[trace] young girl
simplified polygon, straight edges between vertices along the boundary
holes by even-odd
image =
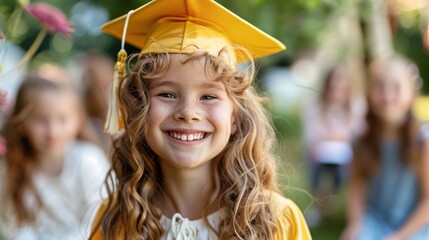
[[[352,156],[351,143],[363,129],[363,118],[365,107],[361,100],[354,96],[350,78],[345,65],[339,65],[330,69],[325,78],[319,97],[311,102],[311,105],[305,108],[304,123],[304,131],[306,143],[308,147],[308,154],[312,164],[312,181],[314,192],[318,192],[322,172],[325,170],[332,170],[333,186],[334,190],[337,191],[343,179],[344,170],[344,166],[350,162]]]
[[[1,227],[6,239],[82,239],[88,237],[90,219],[101,200],[101,188],[108,169],[106,157],[101,150],[90,144],[75,140],[83,123],[83,111],[77,93],[69,86],[35,77],[28,76],[24,81],[18,92],[13,112],[6,122],[3,131],[7,144],[7,153],[0,163],[0,194],[1,198],[0,211],[2,222]]]
[[[312,190],[316,198],[322,199],[328,195],[325,194],[336,194],[338,191],[345,177],[347,167],[352,157],[352,143],[363,128],[363,124],[365,109],[362,99],[358,98],[354,96],[350,77],[345,65],[337,65],[329,70],[323,83],[320,94],[316,99],[312,100],[308,106],[304,109],[304,137],[306,145],[307,155],[310,161]],[[325,213],[329,213],[333,206],[332,202],[320,202],[315,210],[313,215],[309,214],[309,223],[316,225],[319,223],[320,217],[319,209]],[[326,174],[329,174],[329,179],[332,183],[328,192],[322,190],[321,185],[321,181]]]
[[[230,48],[232,43],[255,49],[249,42],[257,42],[262,56],[281,50],[283,46],[214,2],[205,0],[171,1],[152,1],[131,14],[105,25],[103,30],[121,37],[123,23],[129,21],[128,41],[140,47],[142,51],[134,68],[121,87],[120,96],[125,118],[124,132],[115,142],[109,183],[115,183],[115,189],[111,189],[109,199],[99,210],[98,219],[94,224],[94,234],[92,239],[191,239],[205,240],[212,239],[312,239],[300,211],[294,203],[280,195],[275,182],[275,158],[272,153],[274,132],[261,101],[251,86],[253,77],[253,63],[250,73],[242,72],[236,64],[240,61]],[[226,35],[226,29],[233,35]]]
[[[343,235],[344,239],[429,239],[429,176],[426,172],[429,168],[429,135],[427,125],[423,125],[413,116],[412,106],[417,94],[418,79],[418,72],[416,66],[404,58],[396,56],[390,59],[374,61],[370,69],[370,80],[368,88],[368,97],[369,111],[367,115],[368,130],[359,140],[352,165],[351,189],[348,204],[348,214],[349,224]]]

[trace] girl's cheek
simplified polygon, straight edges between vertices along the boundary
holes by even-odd
[[[78,118],[74,118],[76,119],[71,119],[69,125],[68,123],[70,131],[73,136],[77,135],[82,126],[81,121],[80,122]]]
[[[378,104],[379,106],[381,101],[380,97],[382,97],[374,91],[370,93],[369,98],[369,103],[370,107],[373,107],[374,108],[378,106]]]

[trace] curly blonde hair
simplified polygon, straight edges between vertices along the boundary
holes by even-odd
[[[233,104],[237,128],[219,158],[213,160],[213,176],[216,188],[206,206],[218,201],[227,208],[228,215],[222,222],[219,231],[209,226],[222,239],[273,239],[276,229],[275,214],[270,206],[268,192],[277,191],[275,169],[275,158],[272,152],[275,136],[271,122],[262,104],[266,99],[259,96],[251,85],[254,77],[254,62],[244,71],[240,71],[238,66],[232,66],[222,57],[214,57],[205,52],[198,51],[185,55],[183,63],[204,59],[206,72],[214,74],[216,81],[222,81]],[[170,56],[165,53],[160,54],[146,54],[139,56],[133,70],[121,87],[120,98],[125,118],[125,132],[115,141],[112,159],[112,168],[106,181],[109,189],[109,199],[102,217],[96,229],[101,226],[102,239],[118,239],[119,235],[128,239],[160,239],[164,231],[159,221],[162,213],[152,205],[154,197],[162,191],[161,171],[157,155],[148,146],[146,135],[148,129],[147,118],[150,102],[148,91],[152,80],[164,75],[170,65]]]

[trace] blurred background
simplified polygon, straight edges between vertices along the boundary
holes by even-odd
[[[338,239],[346,223],[345,215],[344,184],[347,178],[341,173],[341,178],[335,175],[336,169],[329,171],[333,178],[321,176],[316,179],[310,163],[308,147],[317,128],[308,127],[317,117],[311,115],[312,104],[324,94],[346,93],[336,98],[354,102],[356,118],[362,117],[365,110],[364,95],[368,60],[377,57],[382,57],[397,52],[413,60],[419,68],[423,84],[421,90],[422,95],[416,102],[414,111],[422,120],[429,121],[429,13],[429,0],[217,0],[224,6],[283,42],[287,47],[286,51],[258,61],[259,74],[255,84],[272,99],[268,107],[277,131],[278,142],[276,150],[279,156],[280,182],[286,196],[294,200],[304,212],[311,228],[314,239]],[[92,68],[104,69],[100,74],[105,74],[95,87],[103,97],[108,90],[111,67],[120,47],[120,41],[98,31],[102,24],[148,2],[147,0],[120,1],[114,0],[61,0],[28,1],[0,0],[0,89],[6,89],[10,102],[24,73],[48,64],[58,65],[67,70],[82,89],[93,83],[88,77]],[[44,2],[61,9],[73,24],[73,31],[68,38],[59,33],[49,34],[42,39],[31,60],[24,67],[14,70],[20,60],[31,48],[40,31],[40,23],[30,16],[22,14],[18,17],[16,11],[20,4]],[[342,77],[348,79],[349,86],[344,89],[330,89],[325,85],[327,73],[340,66],[346,70]],[[102,125],[104,112],[96,108],[91,110]],[[322,216],[313,208],[317,205],[329,208]],[[132,46],[126,46],[128,53],[137,52]],[[97,95],[97,90],[88,94]],[[338,160],[345,164],[348,160]],[[104,149],[110,148],[105,144]],[[359,123],[354,127],[359,128]]]

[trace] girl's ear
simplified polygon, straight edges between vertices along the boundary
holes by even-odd
[[[82,134],[85,136],[94,136],[95,132],[94,128],[91,123],[88,115],[84,112],[83,112],[79,114],[77,130],[78,135]]]
[[[83,110],[79,113],[78,118],[78,123],[79,129],[82,129],[86,123],[88,119],[88,117],[86,113]]]

